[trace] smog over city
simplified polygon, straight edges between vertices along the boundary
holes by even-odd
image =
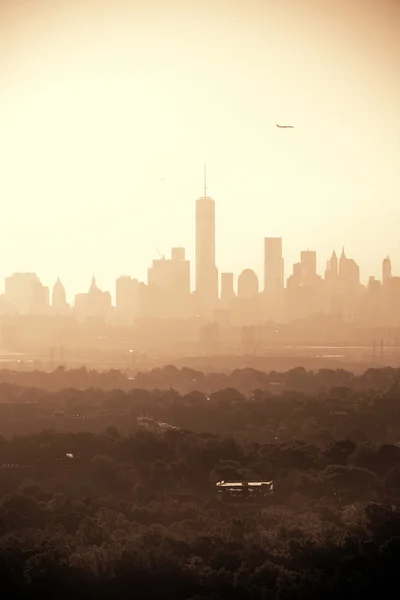
[[[400,3],[396,0],[0,0],[0,196],[2,211],[0,278],[0,584],[5,598],[117,599],[131,597],[182,600],[280,600],[382,597],[397,585],[400,539]]]

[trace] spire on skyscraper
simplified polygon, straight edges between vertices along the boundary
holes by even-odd
[[[93,273],[91,284],[89,291],[89,292],[93,292],[97,291],[97,287],[94,274]]]
[[[207,177],[206,164],[204,161],[204,195],[196,200],[196,289],[196,296],[200,310],[205,310],[207,314],[214,309],[218,301],[218,271],[215,264],[215,203],[213,199],[207,195]]]

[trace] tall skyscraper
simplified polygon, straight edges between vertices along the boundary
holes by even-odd
[[[148,270],[148,285],[158,291],[159,301],[159,311],[157,316],[161,316],[165,318],[185,318],[188,316],[190,297],[190,262],[185,259],[185,252],[184,248],[172,248],[171,255],[171,259],[156,259]]]
[[[325,279],[330,281],[332,282],[336,280],[339,272],[338,268],[339,264],[337,256],[335,250],[333,250],[331,258],[327,261],[325,273]]]
[[[282,238],[265,238],[264,257],[264,291],[267,311],[271,316],[275,317],[279,316],[279,312],[282,306],[284,281],[284,265],[282,253]]]
[[[307,251],[301,251],[301,263],[302,279],[304,283],[313,282],[317,276],[317,259],[315,251],[305,250]]]
[[[352,286],[359,286],[359,267],[355,261],[346,257],[343,247],[341,256],[339,260],[339,275],[342,286],[343,284],[345,287]]]
[[[66,291],[59,278],[58,278],[53,288],[52,295],[52,310],[53,314],[62,315],[66,315],[69,311],[69,306],[66,300]]]
[[[207,196],[206,181],[206,168],[204,168],[204,196],[200,198],[196,201],[196,294],[198,305],[200,310],[207,312],[216,308],[218,297],[218,271],[215,262],[215,203],[213,199]]]
[[[389,257],[387,257],[383,260],[382,267],[382,284],[386,286],[389,280],[392,276],[391,266],[391,262]]]
[[[116,281],[116,313],[117,319],[121,322],[133,322],[137,314],[138,279],[134,279],[129,276],[120,276]]]

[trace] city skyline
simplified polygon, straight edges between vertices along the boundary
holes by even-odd
[[[332,252],[326,257],[318,256],[318,252],[305,244],[304,248],[299,248],[297,258],[291,265],[285,258],[285,240],[278,236],[264,236],[261,240],[263,244],[261,258],[263,266],[259,273],[252,265],[247,265],[239,271],[230,271],[219,268],[218,261],[215,257],[215,247],[218,243],[218,225],[215,214],[218,202],[207,193],[206,167],[204,162],[203,192],[193,204],[194,222],[192,247],[194,248],[193,259],[187,252],[187,248],[173,243],[166,252],[161,252],[157,247],[153,256],[148,259],[145,276],[142,278],[132,271],[127,273],[117,272],[110,287],[102,285],[98,276],[93,270],[87,279],[88,285],[80,289],[70,291],[64,283],[62,275],[58,274],[55,281],[43,284],[51,290],[56,285],[62,283],[65,290],[68,304],[74,305],[75,298],[90,288],[89,281],[93,282],[110,294],[114,307],[116,299],[116,282],[119,278],[130,277],[146,284],[151,283],[151,262],[156,263],[166,259],[170,252],[173,260],[175,254],[183,250],[183,254],[179,259],[185,260],[190,266],[190,292],[194,293],[198,288],[207,287],[209,281],[207,273],[202,273],[203,254],[208,255],[211,251],[210,260],[205,262],[216,269],[217,282],[217,292],[212,292],[210,296],[216,295],[221,299],[222,283],[222,275],[232,276],[233,291],[237,294],[239,277],[243,271],[251,270],[257,276],[259,291],[267,291],[266,303],[271,303],[271,297],[279,296],[281,288],[286,288],[288,279],[292,276],[297,264],[300,264],[303,255],[313,255],[313,268],[316,274],[323,278],[327,264],[331,257],[332,253],[338,256],[346,250],[344,245],[331,248]],[[371,277],[383,281],[383,264],[389,259],[391,276],[396,276],[396,264],[393,265],[392,258],[386,254],[380,261],[380,271],[376,274],[369,273],[364,280],[360,275],[360,284],[366,286]],[[28,270],[11,272],[6,274],[4,280],[13,275],[40,275],[39,270],[28,271]],[[206,201],[205,220],[211,218],[211,234],[208,233],[202,212],[203,201]],[[266,260],[267,255],[271,256],[273,266],[268,268]],[[206,241],[197,249],[201,235],[205,235]],[[198,263],[200,267],[200,277],[198,280]],[[361,266],[356,259],[357,265],[361,272]],[[4,292],[4,287],[0,285],[0,290]],[[261,262],[259,256],[255,262]],[[211,244],[211,250],[206,247]]]
[[[217,307],[216,300],[224,302],[226,298],[240,296],[240,286],[243,290],[248,286],[254,290],[250,296],[264,295],[265,309],[273,313],[283,302],[282,292],[290,287],[291,281],[298,281],[298,284],[315,287],[316,279],[329,283],[333,275],[338,275],[343,260],[350,264],[352,283],[367,290],[373,280],[386,285],[389,279],[398,280],[391,258],[387,255],[381,260],[380,272],[378,276],[370,274],[366,282],[361,281],[360,266],[357,261],[346,256],[344,245],[339,254],[334,247],[329,257],[319,258],[325,262],[325,269],[318,269],[317,251],[309,248],[300,250],[296,261],[290,265],[285,261],[284,240],[280,237],[263,236],[263,271],[259,274],[250,264],[239,272],[219,270],[215,254],[216,241],[218,237],[218,229],[215,216],[217,203],[207,192],[206,162],[204,163],[203,194],[194,201],[195,224],[193,233],[195,252],[194,261],[189,258],[184,247],[172,245],[168,256],[157,249],[158,256],[152,258],[147,267],[147,276],[141,280],[135,273],[119,273],[114,280],[114,284],[110,289],[99,286],[95,272],[91,276],[89,291],[100,292],[109,296],[112,306],[116,306],[118,294],[117,290],[118,280],[132,280],[141,285],[149,286],[154,284],[174,294],[176,298],[173,302],[179,301],[179,296],[186,293],[197,296],[198,309],[214,311]],[[5,277],[5,296],[9,296],[8,302],[13,303],[13,297],[23,296],[32,282],[38,290],[41,301],[47,296],[45,303],[52,305],[51,296],[59,299],[61,290],[61,304],[69,304],[73,309],[88,292],[81,290],[69,294],[58,276],[54,284],[44,285],[36,272],[17,271]],[[20,281],[11,293],[7,291],[7,282]],[[176,274],[172,269],[174,264],[182,265]],[[241,284],[240,280],[249,278],[248,284]],[[179,290],[173,290],[177,283]],[[178,274],[178,280],[173,278]]]
[[[188,258],[194,259],[192,200],[201,186],[201,163],[208,160],[210,193],[216,200],[217,241],[216,256],[220,272],[241,272],[247,265],[262,275],[263,236],[282,236],[285,244],[285,261],[290,266],[306,246],[317,250],[319,272],[335,246],[338,253],[343,245],[360,263],[363,283],[372,274],[379,277],[381,256],[390,255],[395,269],[400,260],[398,231],[400,186],[398,174],[399,87],[399,3],[383,0],[310,1],[301,0],[229,2],[186,2],[184,11],[180,2],[102,2],[102,11],[93,10],[94,1],[32,0],[18,5],[2,0],[0,16],[2,31],[0,50],[7,58],[0,66],[0,196],[3,208],[1,279],[13,271],[38,271],[49,284],[60,276],[70,294],[86,288],[94,271],[100,286],[111,290],[118,272],[133,273],[144,280],[150,259],[176,245],[185,247]],[[276,123],[293,123],[294,130],[277,130]]]

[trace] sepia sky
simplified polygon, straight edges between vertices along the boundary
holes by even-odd
[[[203,191],[203,161],[207,160],[208,192],[216,201],[218,270],[239,272],[246,267],[255,269],[262,283],[263,237],[283,236],[286,278],[302,249],[317,249],[320,274],[334,247],[359,261],[363,282],[371,274],[380,276],[381,260],[388,254],[392,259],[394,274],[400,275],[400,2],[387,0],[0,0],[0,199],[1,203],[0,278],[14,271],[37,271],[44,284],[52,285],[58,274],[66,285],[68,296],[88,288],[93,271],[101,287],[113,290],[114,278],[126,273],[144,280],[152,259],[160,253],[169,256],[171,245],[184,245],[190,260],[194,258],[194,202]],[[275,123],[294,124],[295,130],[277,130]]]

